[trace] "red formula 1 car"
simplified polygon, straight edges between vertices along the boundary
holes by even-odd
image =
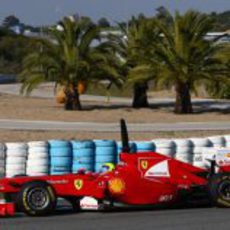
[[[89,197],[98,203],[99,208],[111,206],[116,202],[131,205],[174,205],[193,198],[198,201],[202,197],[207,199],[214,205],[219,206],[230,207],[230,166],[223,165],[216,170],[217,167],[214,161],[210,162],[212,168],[208,171],[153,152],[138,153],[134,154],[129,153],[128,138],[125,121],[121,119],[121,124],[123,148],[123,152],[120,157],[122,161],[112,171],[101,173],[87,173],[82,171],[76,174],[72,174],[56,176],[48,176],[28,177],[24,176],[12,178],[4,178],[0,180],[0,194],[6,198],[8,203],[4,204],[0,204],[0,211],[7,213],[7,209],[12,214],[13,207],[31,216],[46,215],[51,213],[55,210],[57,199],[60,197],[70,201],[75,209],[80,210],[80,206],[95,206],[95,203],[88,204],[81,201],[86,197]]]

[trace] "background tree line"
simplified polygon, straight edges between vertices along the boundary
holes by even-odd
[[[216,21],[212,16],[193,11],[188,11],[184,14],[176,13],[172,16],[164,7],[157,9],[156,16],[147,18],[143,14],[133,18],[127,23],[121,23],[117,25],[123,36],[109,33],[106,39],[102,39],[100,35],[102,27],[106,27],[104,19],[99,22],[104,25],[98,26],[88,18],[75,16],[65,18],[56,26],[46,29],[50,39],[28,39],[34,44],[33,51],[22,56],[20,76],[23,83],[22,92],[30,93],[39,83],[46,81],[55,81],[57,85],[63,86],[66,99],[64,108],[72,110],[82,110],[78,85],[82,84],[86,87],[91,84],[96,84],[103,79],[109,82],[108,88],[113,84],[124,89],[127,84],[131,84],[133,88],[133,108],[149,107],[147,94],[149,83],[153,82],[155,88],[174,88],[176,95],[175,112],[184,114],[193,112],[191,93],[196,90],[197,86],[203,84],[212,95],[221,97],[229,94],[229,46],[217,44],[218,39],[210,41],[204,39],[205,35],[216,27]],[[32,50],[29,46],[27,42],[28,50]]]

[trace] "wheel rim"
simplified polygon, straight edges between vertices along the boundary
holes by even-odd
[[[49,196],[46,190],[42,188],[33,188],[28,192],[27,199],[28,204],[32,209],[37,210],[42,210],[46,208],[48,206],[49,202]]]
[[[223,181],[219,186],[219,193],[223,199],[228,200],[230,201],[230,181]]]

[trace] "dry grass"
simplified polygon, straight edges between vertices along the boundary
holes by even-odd
[[[37,120],[75,121],[87,122],[85,121],[98,122],[116,122],[122,117],[131,123],[162,123],[185,122],[229,121],[229,113],[213,112],[207,112],[189,115],[177,115],[173,113],[171,107],[163,107],[148,109],[142,109],[136,110],[129,107],[128,106],[124,107],[109,104],[105,102],[98,105],[100,103],[91,103],[87,102],[83,103],[85,110],[80,112],[78,111],[65,111],[61,105],[56,104],[54,99],[27,98],[19,96],[0,95],[0,119],[14,119]]]

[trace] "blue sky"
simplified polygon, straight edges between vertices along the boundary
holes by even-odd
[[[0,0],[0,22],[7,16],[13,14],[19,18],[23,22],[27,24],[38,25],[46,25],[55,23],[64,16],[76,13],[86,16],[90,16],[92,19],[97,20],[101,17],[106,17],[111,21],[120,21],[129,19],[132,15],[136,15],[140,13],[143,13],[148,16],[153,15],[156,8],[162,5],[173,11],[177,10],[184,11],[190,8],[196,9],[205,12],[217,11],[218,12],[230,10],[230,0]]]

